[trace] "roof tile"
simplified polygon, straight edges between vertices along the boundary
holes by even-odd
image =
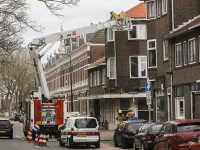
[[[129,17],[131,13],[131,17],[134,18],[146,18],[146,4],[143,2],[140,3],[132,8],[125,12],[126,16]]]

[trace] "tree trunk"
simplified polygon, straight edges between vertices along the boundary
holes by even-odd
[[[10,99],[9,112],[9,117],[11,113],[12,100],[13,96],[13,94],[10,95]]]

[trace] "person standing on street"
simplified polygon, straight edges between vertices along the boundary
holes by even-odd
[[[131,114],[131,119],[129,120],[138,120],[140,118],[135,117],[135,113],[133,111]]]
[[[116,118],[117,121],[118,119],[117,128],[121,122],[124,121],[124,114],[122,114],[122,110],[120,110],[119,109],[118,114]]]
[[[131,113],[133,112],[131,108],[130,109],[129,107],[128,112],[126,115],[126,120],[130,120],[131,118]]]

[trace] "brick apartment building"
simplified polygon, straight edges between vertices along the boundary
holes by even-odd
[[[88,95],[88,89],[89,91],[88,82],[88,77],[86,69],[91,63],[105,55],[105,47],[104,40],[105,34],[104,36],[105,30],[100,30],[95,33],[92,33],[80,36],[79,38],[73,39],[71,41],[61,39],[59,50],[58,48],[59,53],[54,53],[55,55],[49,58],[44,70],[45,72],[48,87],[51,95],[58,94],[65,94],[68,100],[67,107],[68,105],[67,111],[70,112],[71,110],[71,86],[70,69],[72,70],[72,86],[73,92],[72,90],[73,98],[73,111],[79,112],[82,114],[89,114],[89,104],[88,100],[78,100],[78,97],[84,97]],[[70,68],[70,62],[72,67]],[[70,61],[71,56],[71,63]]]
[[[200,87],[198,81],[200,79],[199,74],[200,69],[199,64],[199,38],[200,34],[199,30],[200,0],[194,0],[190,1],[186,0],[142,0],[146,3],[147,13],[146,21],[147,29],[147,44],[148,68],[148,76],[151,82],[151,86],[152,90],[151,94],[153,97],[154,121],[161,122],[176,119],[181,119],[200,118],[197,107],[199,107],[198,100]]]

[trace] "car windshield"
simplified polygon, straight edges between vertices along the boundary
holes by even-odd
[[[82,119],[76,119],[75,122],[75,127],[78,128],[96,128],[97,126],[97,124],[96,119],[84,118]]]
[[[152,128],[152,131],[150,132],[155,133],[159,132],[160,129],[162,125],[154,125],[150,128]]]
[[[200,123],[190,123],[188,124],[181,124],[177,126],[177,131],[178,133],[185,132],[191,132],[200,131]]]
[[[0,126],[5,126],[6,124],[6,126],[10,124],[11,123],[7,120],[0,120]]]
[[[140,122],[142,123],[132,123],[128,125],[128,131],[132,131],[131,132],[139,129],[139,127],[144,123]]]

